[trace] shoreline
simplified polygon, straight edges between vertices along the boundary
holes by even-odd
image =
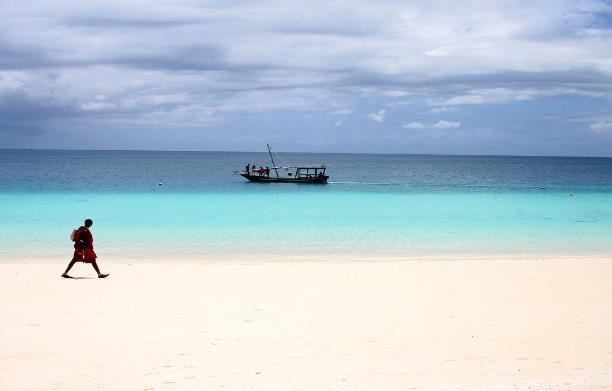
[[[65,264],[0,263],[1,304],[4,314],[0,332],[0,389],[155,389],[246,389],[455,390],[601,390],[612,385],[612,339],[608,330],[612,320],[612,258],[598,260],[560,260],[417,262],[258,262],[244,263],[212,262],[100,263],[103,272],[109,272],[111,277],[99,281],[90,265],[77,264],[70,274],[78,278],[70,280],[59,278]]]
[[[323,256],[315,255],[311,256],[295,255],[271,255],[266,254],[254,256],[217,256],[213,259],[207,258],[179,258],[173,259],[151,258],[129,259],[98,256],[99,264],[187,264],[246,264],[293,263],[389,263],[416,262],[491,262],[544,261],[612,261],[612,256],[590,255],[490,255],[472,255],[438,256],[434,255],[424,256],[360,256],[356,255],[338,256]],[[39,264],[43,265],[68,263],[73,255],[69,254],[66,258],[18,259],[0,259],[0,265]]]

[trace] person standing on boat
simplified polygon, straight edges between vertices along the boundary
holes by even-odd
[[[269,167],[266,166],[265,171],[265,175],[269,178],[270,171]]]
[[[93,247],[93,236],[89,228],[93,225],[93,221],[87,218],[84,222],[84,226],[79,227],[74,234],[73,241],[74,239],[74,254],[72,259],[64,273],[61,276],[65,278],[71,278],[68,273],[77,261],[78,262],[91,263],[99,278],[106,278],[110,274],[105,274],[101,273],[96,261],[97,256]]]
[[[250,166],[247,162],[246,168],[245,166],[245,171],[246,175],[249,175],[250,170]]]

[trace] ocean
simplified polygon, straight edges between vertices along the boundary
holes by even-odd
[[[267,153],[223,152],[80,151],[0,150],[0,261],[70,260],[73,250],[68,234],[86,218],[94,219],[95,246],[100,260],[144,261],[149,260],[185,261],[246,260],[372,259],[401,258],[405,259],[515,257],[600,257],[612,255],[612,158],[473,156],[283,153],[275,154],[277,165],[306,164],[327,164],[330,179],[327,185],[251,183],[234,173],[249,163],[271,167]]]

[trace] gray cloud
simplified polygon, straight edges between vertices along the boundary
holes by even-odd
[[[187,19],[179,20],[181,19],[173,20],[169,19],[163,20],[151,20],[136,18],[124,18],[100,17],[90,16],[92,17],[74,18],[65,19],[58,22],[62,25],[73,27],[86,27],[98,29],[109,29],[113,28],[126,29],[162,29],[166,28],[170,29],[179,27],[197,25],[206,23],[206,19],[201,18],[189,20]]]
[[[26,123],[38,129],[62,126],[66,119],[110,126],[133,124],[191,127],[218,125],[245,113],[257,115],[275,112],[312,112],[316,113],[353,112],[355,117],[364,118],[376,107],[402,108],[423,105],[433,112],[458,112],[457,106],[513,102],[560,96],[612,98],[612,54],[609,49],[611,5],[601,0],[577,3],[570,1],[466,2],[434,1],[428,4],[407,4],[389,1],[350,3],[340,1],[299,3],[255,2],[210,2],[141,0],[72,2],[39,0],[30,2],[3,4],[0,33],[0,127],[22,130]],[[375,101],[366,108],[358,108],[361,100]],[[401,104],[409,94],[411,105]]]
[[[61,66],[61,64],[57,63],[51,58],[48,57],[46,53],[36,49],[37,48],[19,47],[14,47],[13,45],[0,42],[0,70],[17,70],[43,68],[55,66]]]
[[[159,70],[175,71],[184,70],[205,71],[209,70],[228,71],[244,70],[251,69],[244,66],[236,67],[231,65],[224,61],[224,54],[221,48],[210,46],[191,46],[193,47],[175,48],[154,53],[128,54],[100,61],[106,65],[114,65]]]

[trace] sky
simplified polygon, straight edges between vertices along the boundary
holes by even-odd
[[[89,0],[81,2],[58,0],[0,0],[0,148],[193,150],[264,151],[267,142],[278,151],[451,154],[612,156],[612,1],[521,0],[513,1],[275,1]]]

